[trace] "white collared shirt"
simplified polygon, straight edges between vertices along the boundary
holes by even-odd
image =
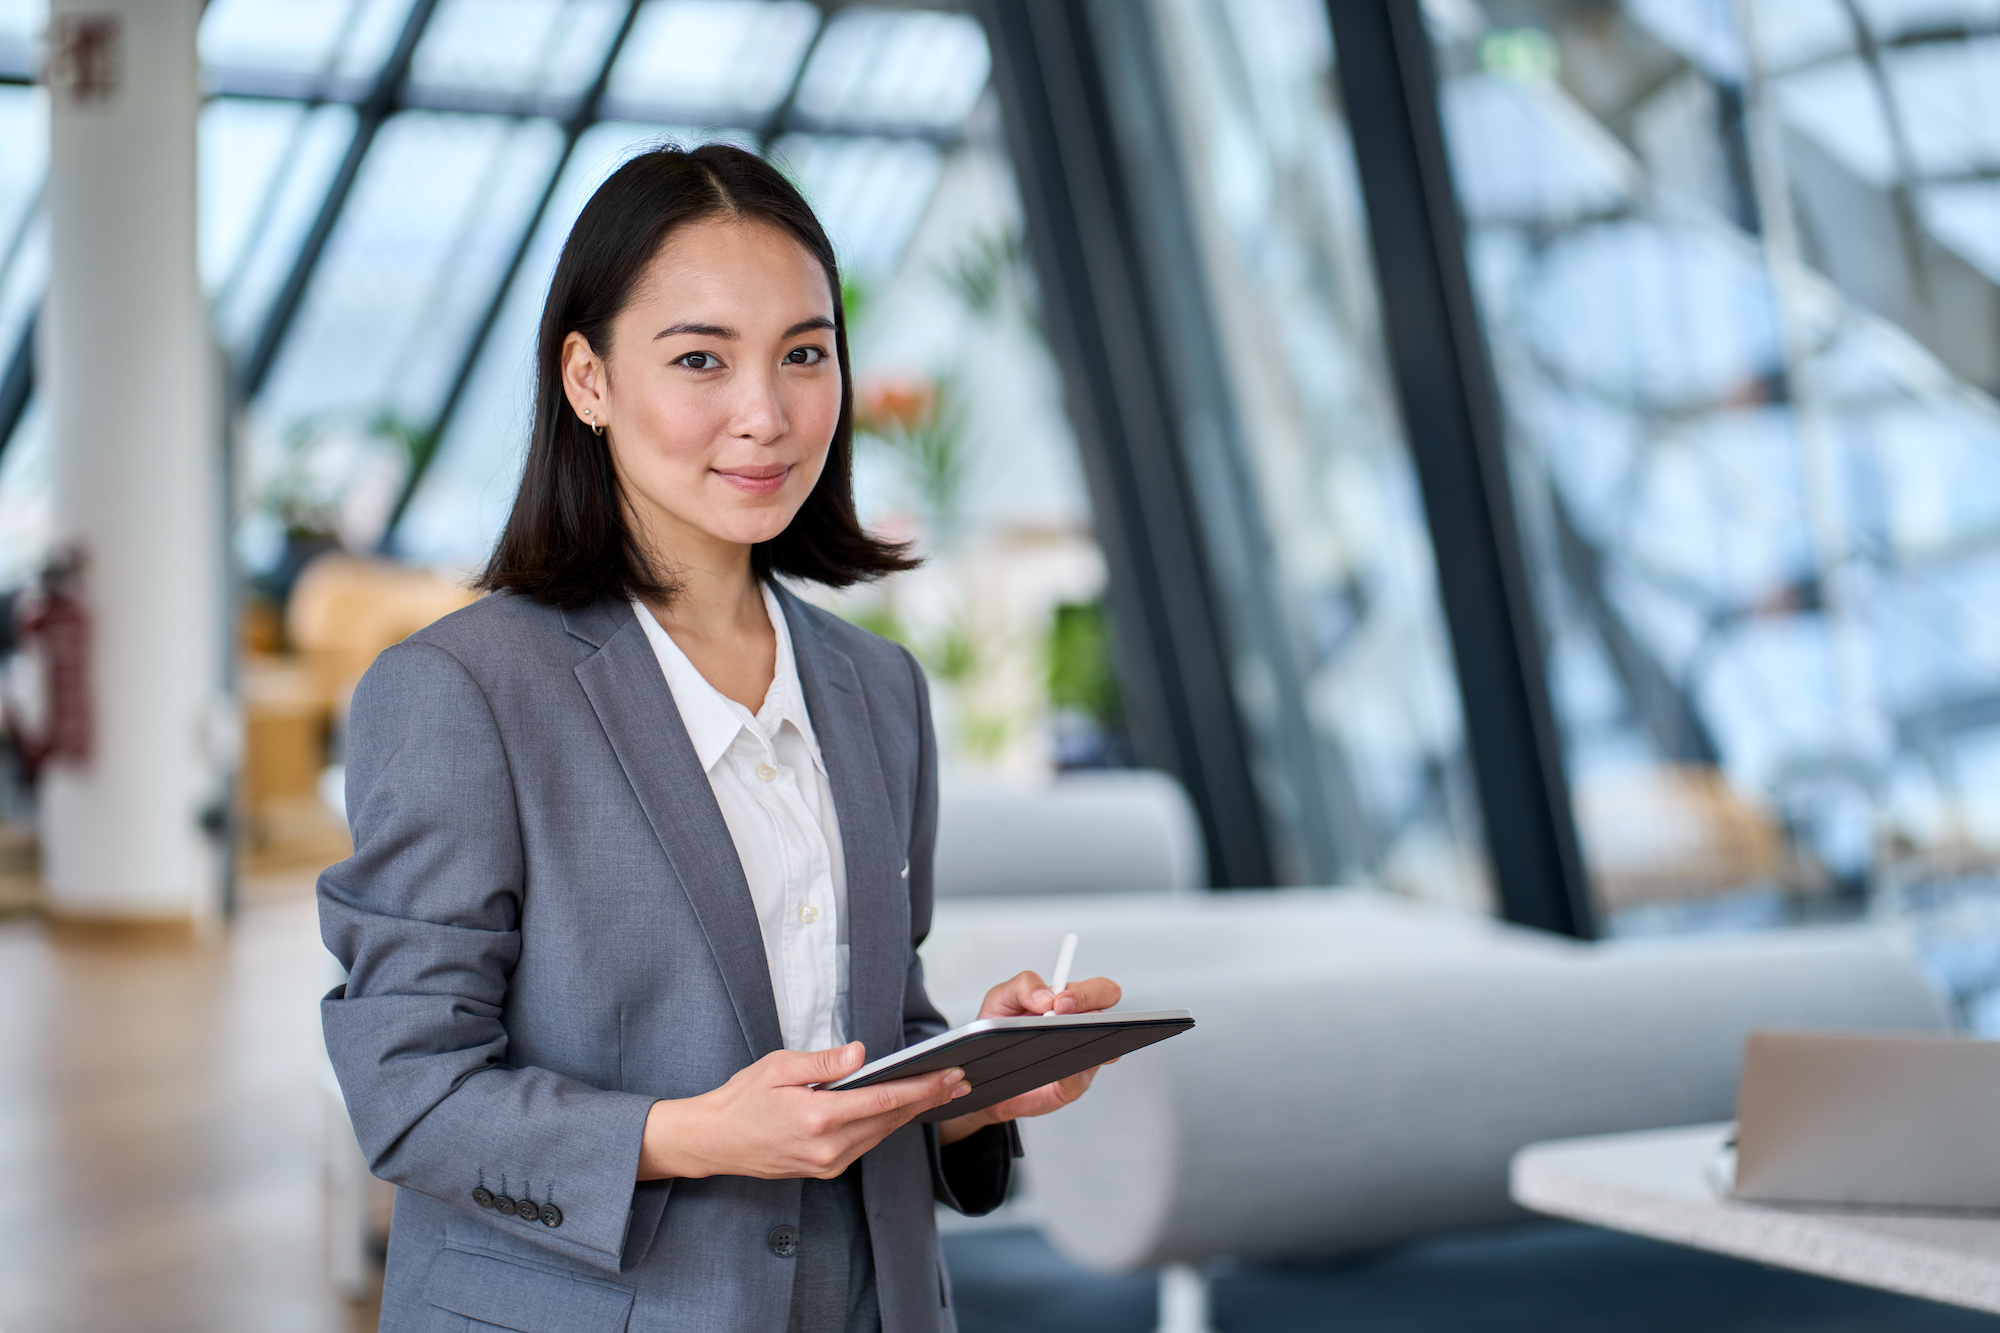
[[[803,695],[786,618],[769,583],[762,585],[765,607],[777,639],[774,679],[757,713],[720,693],[703,677],[643,603],[632,604],[663,671],[685,727],[726,822],[746,878],[763,939],[785,1048],[814,1051],[845,1042],[848,949],[843,943],[846,891],[841,839],[829,782]]]

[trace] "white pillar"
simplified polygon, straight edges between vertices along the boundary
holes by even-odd
[[[37,374],[50,419],[57,540],[78,547],[87,561],[82,587],[90,621],[91,750],[86,758],[52,761],[41,790],[45,892],[51,912],[78,917],[198,920],[213,911],[222,858],[199,819],[221,790],[208,739],[220,694],[222,583],[216,394],[196,252],[196,135],[201,93],[196,38],[202,0],[52,0],[48,32],[51,146],[47,195],[52,263]]]

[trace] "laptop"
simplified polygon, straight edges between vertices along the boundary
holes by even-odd
[[[1739,1095],[1733,1197],[1755,1201],[1886,1207],[2000,1209],[2000,1042],[1951,1035],[1758,1031],[1748,1036]]]

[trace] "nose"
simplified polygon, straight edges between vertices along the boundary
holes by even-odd
[[[777,377],[769,368],[762,368],[740,376],[736,380],[737,391],[728,430],[732,436],[767,445],[782,436],[788,427],[788,420],[779,396]]]

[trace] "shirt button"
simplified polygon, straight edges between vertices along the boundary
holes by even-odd
[[[817,920],[819,915],[819,909],[813,905],[808,903],[801,906],[799,913],[800,920],[807,924],[811,924]]]
[[[777,770],[767,762],[761,762],[754,768],[754,773],[759,780],[767,783],[773,781],[777,775]]]

